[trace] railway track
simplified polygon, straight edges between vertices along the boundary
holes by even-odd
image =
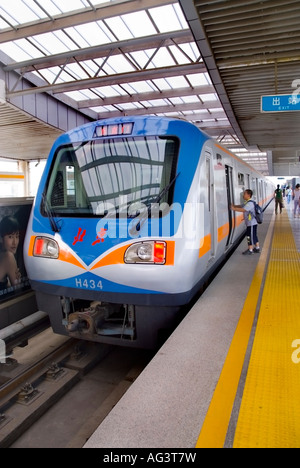
[[[81,447],[126,391],[152,357],[138,350],[129,350],[96,343],[85,342],[54,335],[50,329],[33,339],[29,349],[15,351],[14,357],[18,362],[9,359],[6,365],[0,364],[0,448],[17,447],[29,448],[48,447]],[[103,383],[92,378],[93,373],[104,376],[108,383],[103,391]],[[55,428],[51,434],[47,417]],[[53,337],[53,341],[47,341],[47,337]],[[57,430],[60,426],[62,430],[61,435]],[[93,388],[93,397],[91,397],[91,388]]]

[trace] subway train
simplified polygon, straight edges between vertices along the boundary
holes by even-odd
[[[160,331],[169,327],[185,305],[193,299],[203,284],[245,234],[243,215],[230,210],[230,205],[243,203],[243,189],[251,188],[258,203],[264,207],[273,199],[274,188],[262,175],[189,122],[177,118],[148,117],[126,117],[97,121],[77,128],[59,137],[52,147],[33,206],[27,230],[24,247],[27,273],[36,296],[39,309],[48,313],[54,332],[86,340],[126,346],[149,348],[155,347]]]

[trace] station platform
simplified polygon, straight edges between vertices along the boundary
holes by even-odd
[[[241,256],[246,247],[244,240],[218,275],[144,371],[85,444],[84,448],[217,448],[300,448],[300,298],[299,294],[300,276],[300,219],[295,219],[289,207],[280,215],[275,216],[273,202],[265,213],[265,222],[258,228],[262,252],[251,256]]]

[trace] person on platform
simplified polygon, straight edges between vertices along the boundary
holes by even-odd
[[[300,184],[297,184],[295,190],[293,191],[294,207],[294,218],[296,218],[297,214],[297,210],[299,215],[300,207]]]
[[[283,205],[283,192],[280,187],[280,185],[278,185],[277,188],[274,193],[275,197],[275,210],[276,216],[278,213],[278,206],[280,209],[280,214],[282,213]]]
[[[244,192],[243,196],[244,200],[244,206],[231,205],[231,209],[236,212],[240,212],[244,214],[244,218],[247,230],[246,237],[247,235],[248,249],[242,255],[253,255],[253,253],[260,253],[260,246],[257,231],[258,224],[255,215],[255,204],[252,199],[253,195],[253,191],[249,189]]]

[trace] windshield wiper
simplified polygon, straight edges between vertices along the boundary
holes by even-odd
[[[169,185],[164,188],[158,195],[156,199],[155,198],[154,203],[149,204],[148,207],[147,211],[145,211],[142,217],[138,223],[135,227],[136,231],[140,231],[145,222],[149,217],[151,213],[152,205],[158,204],[162,199],[166,193],[168,193],[171,188],[175,183],[180,174],[180,171],[172,180]],[[137,217],[138,217],[140,213],[136,216]]]
[[[60,232],[61,228],[58,225],[54,217],[55,215],[55,213],[51,208],[48,202],[46,195],[46,193],[44,192],[42,197],[45,211],[49,219],[50,225],[52,230],[57,233]]]

